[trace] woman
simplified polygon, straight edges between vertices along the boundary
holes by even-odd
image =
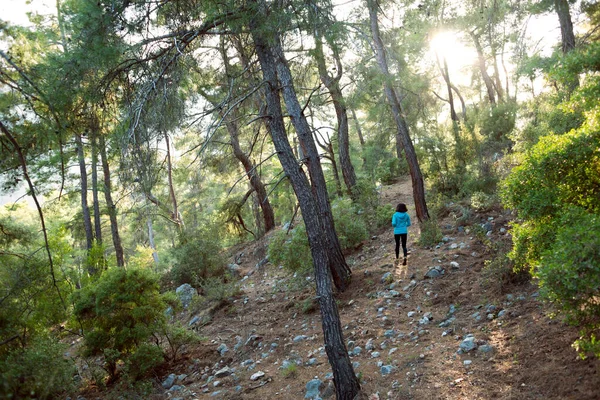
[[[404,256],[403,265],[407,265],[407,245],[406,247],[407,239],[408,228],[411,224],[410,217],[407,212],[408,211],[406,205],[403,203],[399,203],[396,208],[396,212],[392,215],[392,225],[394,228],[394,236],[396,245],[395,250],[396,259],[400,258],[399,257],[399,253],[400,241],[401,240],[403,252]]]

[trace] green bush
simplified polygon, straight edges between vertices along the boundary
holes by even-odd
[[[141,269],[129,268],[112,268],[105,272],[96,283],[86,287],[73,295],[74,313],[84,330],[85,355],[92,355],[103,354],[107,371],[112,379],[117,376],[117,365],[120,360],[126,361],[154,334],[163,330],[165,323],[165,318],[164,314],[165,304],[159,293],[158,277],[150,271]]]
[[[368,232],[366,224],[364,220],[363,215],[359,215],[357,207],[353,205],[351,200],[348,198],[339,198],[332,202],[331,207],[337,234],[342,249],[348,249],[356,247],[360,243],[368,237]]]
[[[146,343],[142,343],[136,348],[134,352],[129,355],[126,361],[125,368],[125,372],[128,378],[132,381],[136,381],[148,376],[149,373],[153,371],[158,367],[164,363],[164,352],[160,347],[154,344]]]
[[[600,357],[600,304],[597,299],[600,294],[600,234],[600,214],[590,214],[579,208],[572,208],[563,211],[556,235],[556,241],[541,254],[539,266],[533,274],[539,279],[540,291],[543,296],[557,306],[570,324],[581,327],[580,337],[573,345],[583,358],[588,352]]]
[[[195,287],[201,286],[201,282],[207,278],[223,276],[225,273],[225,263],[220,254],[221,248],[216,240],[211,240],[207,234],[202,235],[195,233],[191,239],[175,248],[173,252],[175,260],[169,275],[174,285],[177,286],[186,283],[190,284]]]
[[[392,216],[395,211],[395,207],[390,204],[386,204],[381,206],[376,209],[376,214],[375,219],[377,228],[391,227],[391,222]]]
[[[313,267],[312,258],[304,225],[303,224],[291,229],[288,235],[286,230],[281,230],[273,235],[268,248],[268,256],[271,263],[275,265],[281,265],[288,270],[292,272],[298,272],[302,274],[307,274],[311,272]]]
[[[441,241],[443,236],[440,228],[436,220],[431,218],[421,223],[421,231],[419,239],[419,245],[425,247],[431,247],[437,245]]]
[[[66,346],[50,338],[38,338],[30,343],[25,349],[15,349],[6,355],[4,359],[0,361],[0,398],[39,399],[48,399],[61,397],[59,395],[74,389],[74,378],[76,371],[74,363],[70,360],[65,359]]]

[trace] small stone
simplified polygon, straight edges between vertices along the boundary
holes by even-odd
[[[477,348],[477,345],[473,336],[468,336],[461,342],[459,346],[460,350],[465,351],[463,352],[468,352]]]
[[[410,312],[409,311],[407,315],[410,319],[411,318],[417,313],[415,311],[411,311]]]
[[[391,365],[384,365],[380,367],[381,374],[383,375],[383,376],[391,374],[394,369],[395,368]]]
[[[459,269],[459,263],[455,261],[451,261],[450,264],[451,268],[454,269]]]
[[[162,387],[166,389],[170,389],[174,384],[177,377],[175,374],[170,374],[162,383]]]
[[[305,335],[299,335],[295,337],[294,337],[293,341],[294,343],[298,343],[307,339],[308,337]]]
[[[380,356],[380,353],[376,351],[374,352],[372,352],[371,355],[372,358],[376,358]]]
[[[231,375],[233,372],[230,367],[227,366],[217,371],[214,376],[217,378],[222,378]]]
[[[373,343],[373,339],[369,339],[366,344],[365,347],[365,348],[367,351],[371,351],[374,350],[375,347]]]
[[[252,381],[256,381],[260,379],[265,376],[265,373],[263,371],[259,371],[250,376],[250,380]]]
[[[223,357],[225,353],[226,353],[230,350],[229,349],[226,344],[223,343],[218,346],[217,351]]]
[[[488,344],[485,344],[478,347],[478,351],[480,351],[484,353],[489,353],[494,351],[494,347]]]
[[[472,364],[472,360],[464,360],[463,363],[465,366],[468,366]]]

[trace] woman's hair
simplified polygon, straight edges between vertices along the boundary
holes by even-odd
[[[399,203],[397,206],[395,211],[398,212],[407,212],[408,210],[406,204],[402,203]]]

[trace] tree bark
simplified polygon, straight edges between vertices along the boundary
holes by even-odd
[[[555,10],[558,16],[561,30],[562,53],[567,53],[575,48],[575,38],[568,0],[554,0]]]
[[[353,118],[354,119],[357,132],[357,133],[361,147],[364,147],[365,143],[364,138],[362,134],[362,130],[359,122],[354,109],[352,107],[351,111]]]
[[[159,264],[159,257],[156,248],[154,237],[153,226],[153,222],[151,216],[148,216],[147,221],[148,232],[148,236],[149,244],[152,250],[152,256],[155,264]]]
[[[172,161],[170,148],[171,146],[169,136],[167,132],[164,132],[164,135],[166,144],[167,172],[169,192],[173,208],[172,213],[172,218],[177,224],[179,233],[182,233],[183,223],[178,207],[178,203],[176,198],[172,174]]]
[[[322,39],[319,34],[317,29],[315,32],[315,56],[321,81],[329,91],[334,107],[338,124],[337,131],[339,157],[342,174],[347,191],[350,196],[354,197],[354,188],[356,184],[356,175],[350,158],[349,141],[349,128],[347,110],[346,105],[339,83],[342,76],[343,67],[338,53],[336,49],[332,48],[334,58],[336,62],[337,75],[335,77],[328,75],[323,48]]]
[[[300,145],[305,156],[304,160],[309,172],[313,193],[315,194],[318,206],[329,248],[329,264],[336,287],[343,292],[351,279],[351,271],[346,262],[336,233],[324,176],[319,158],[319,154],[310,128],[297,97],[289,67],[285,58],[278,36],[273,43],[273,55],[278,78],[281,85],[281,89],[287,112],[296,131]]]
[[[78,158],[80,173],[81,189],[80,187],[81,195],[81,203],[84,227],[86,239],[86,248],[88,251],[92,248],[93,242],[93,231],[90,212],[87,198],[88,184],[83,144],[81,135],[77,134],[76,133],[75,138],[77,149]]]
[[[110,170],[107,155],[105,139],[103,135],[99,135],[100,155],[102,165],[104,186],[104,195],[108,211],[110,221],[112,241],[114,246],[116,259],[118,267],[122,267],[125,265],[124,260],[124,253],[121,240],[118,229],[117,212],[115,204],[112,198],[112,190],[111,185]]]
[[[307,178],[294,155],[286,134],[280,100],[275,57],[270,46],[260,28],[258,20],[267,20],[264,3],[257,6],[261,9],[250,23],[251,31],[259,61],[266,82],[265,91],[271,136],[282,165],[291,182],[299,202],[305,224],[315,270],[316,289],[321,313],[325,347],[334,377],[337,399],[342,400],[353,400],[360,392],[360,385],[352,367],[342,333],[341,325],[336,303],[332,291],[329,265],[327,240],[323,240],[323,217]]]
[[[384,91],[390,105],[397,128],[397,140],[401,143],[408,164],[413,188],[413,195],[417,217],[420,222],[428,220],[429,216],[425,198],[424,182],[413,144],[409,134],[409,130],[404,115],[401,104],[391,82],[391,77],[387,63],[384,47],[379,30],[377,14],[377,10],[378,6],[376,0],[367,0],[369,12],[371,29],[376,53],[376,58],[384,78]]]
[[[496,103],[494,85],[487,71],[484,53],[478,36],[473,32],[469,32],[472,38],[478,55],[478,63],[481,75],[487,90],[488,99],[491,105],[495,107]]]
[[[97,170],[98,158],[97,127],[95,123],[90,132],[90,138],[92,161],[91,169],[92,185],[92,192],[94,216],[94,223],[95,239],[97,244],[102,244],[101,216],[100,211],[98,188],[98,168]]]

